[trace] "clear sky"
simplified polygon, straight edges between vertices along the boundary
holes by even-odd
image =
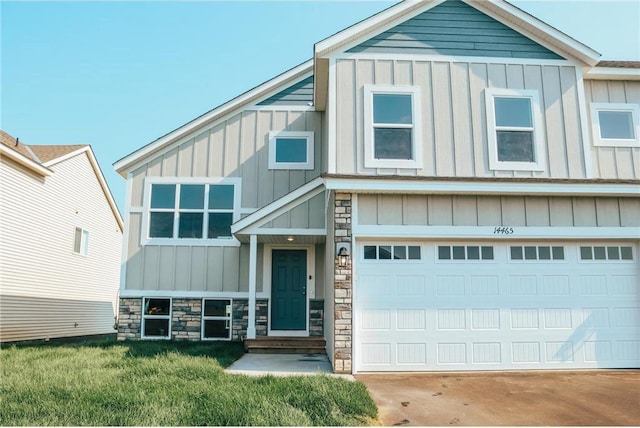
[[[91,144],[119,207],[124,208],[125,180],[114,172],[112,163],[146,144],[249,89],[310,58],[314,43],[395,3],[387,1],[289,1],[95,2],[18,2],[0,1],[1,44],[0,59],[0,128],[28,144]],[[520,1],[512,3],[601,53],[603,59],[640,60],[640,0],[556,0]]]

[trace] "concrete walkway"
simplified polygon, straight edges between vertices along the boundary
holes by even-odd
[[[254,376],[263,376],[267,375],[278,376],[294,376],[325,375],[345,378],[350,380],[354,380],[353,376],[349,375],[340,375],[334,374],[327,355],[323,354],[255,354],[247,353],[226,369],[226,373],[247,375]]]

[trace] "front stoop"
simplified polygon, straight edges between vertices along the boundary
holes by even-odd
[[[259,337],[255,339],[244,339],[244,348],[249,353],[276,354],[326,354],[326,340],[322,337]]]

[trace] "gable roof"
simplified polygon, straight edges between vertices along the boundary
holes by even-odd
[[[314,73],[316,81],[314,88],[314,100],[317,110],[324,110],[326,105],[326,95],[328,88],[328,79],[324,76],[328,71],[328,58],[332,55],[346,51],[377,35],[382,33],[447,1],[460,1],[474,8],[564,58],[572,58],[587,66],[595,66],[600,56],[598,52],[504,0],[405,0],[347,28],[319,42],[314,45]]]
[[[50,169],[51,166],[84,153],[86,154],[118,225],[122,232],[124,228],[124,224],[114,199],[93,152],[90,145],[26,145],[4,131],[0,130],[0,152],[4,155],[6,155],[34,172],[38,173],[42,176],[48,176],[55,172]]]
[[[143,161],[154,154],[161,151],[175,143],[179,143],[181,138],[188,134],[204,127],[225,119],[237,110],[260,100],[274,95],[300,80],[309,78],[312,74],[313,68],[313,60],[309,60],[267,81],[215,108],[139,149],[115,162],[114,167],[119,174],[126,178],[126,172],[134,168]]]

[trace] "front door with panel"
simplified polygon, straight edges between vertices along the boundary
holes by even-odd
[[[271,330],[306,330],[306,310],[307,302],[306,290],[307,264],[307,250],[273,250],[272,255],[271,314]]]

